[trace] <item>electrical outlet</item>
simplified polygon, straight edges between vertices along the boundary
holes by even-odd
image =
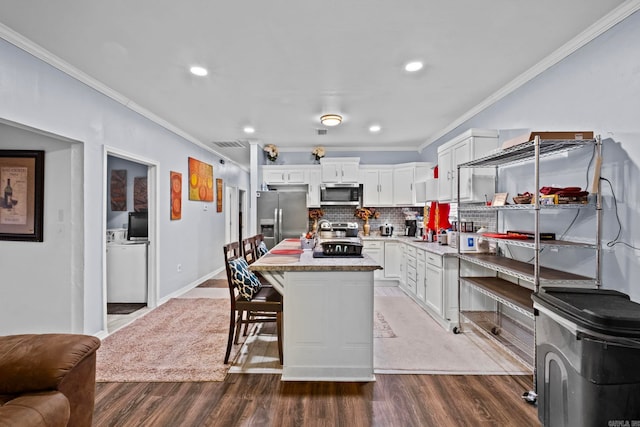
[[[203,206],[203,210],[206,211],[208,211],[208,204],[204,204]]]
[[[177,264],[177,272],[181,272],[182,270],[182,266],[181,264]]]

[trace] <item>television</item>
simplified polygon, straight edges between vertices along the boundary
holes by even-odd
[[[128,225],[127,240],[148,240],[148,212],[129,212],[128,217]]]

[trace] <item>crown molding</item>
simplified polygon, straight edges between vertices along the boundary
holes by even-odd
[[[418,146],[335,146],[320,144],[316,144],[312,146],[296,147],[277,146],[280,152],[308,152],[317,146],[321,146],[325,148],[326,151],[339,152],[400,152],[409,151],[418,152]]]
[[[21,35],[0,22],[0,38],[37,58],[121,104],[127,108],[139,114],[180,137],[231,163],[248,172],[248,168],[236,162],[212,148],[196,138],[146,109],[99,81],[91,77],[32,41]]]
[[[511,81],[455,120],[419,146],[417,151],[421,152],[429,145],[453,130],[482,111],[516,90],[551,67],[564,59],[613,27],[640,9],[640,0],[628,0],[600,19],[581,33],[569,41],[532,67]]]

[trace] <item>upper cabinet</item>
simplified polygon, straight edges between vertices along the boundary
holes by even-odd
[[[264,165],[262,170],[263,176],[263,182],[268,185],[277,184],[305,184],[306,182],[304,169],[300,168],[278,165]]]
[[[411,163],[407,164],[396,165],[393,170],[393,204],[401,206],[407,205],[412,206],[422,203],[418,200],[416,182],[424,181],[429,177],[432,172],[433,164],[429,163]]]
[[[307,204],[308,208],[320,208],[320,193],[321,175],[321,171],[320,167],[316,165],[317,166],[309,166],[308,172],[308,176],[307,183],[308,181]]]
[[[321,158],[322,182],[324,183],[358,183],[359,173],[359,158]]]
[[[360,166],[360,181],[363,185],[363,206],[393,206],[393,170],[392,166]]]
[[[498,148],[498,130],[471,129],[438,148],[438,201],[447,203],[455,202],[457,198],[458,180],[457,165],[483,157]],[[486,195],[492,195],[495,191],[495,169],[488,168],[482,169],[461,169],[459,174],[460,184],[460,202],[484,202]]]

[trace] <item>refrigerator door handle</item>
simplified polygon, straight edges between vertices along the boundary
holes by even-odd
[[[278,209],[278,224],[279,238],[278,242],[282,241],[283,240],[282,231],[282,222],[283,218],[282,209]]]
[[[273,216],[274,224],[274,230],[273,234],[274,242],[274,247],[279,241],[279,231],[278,212],[278,208],[276,208],[275,207]]]

